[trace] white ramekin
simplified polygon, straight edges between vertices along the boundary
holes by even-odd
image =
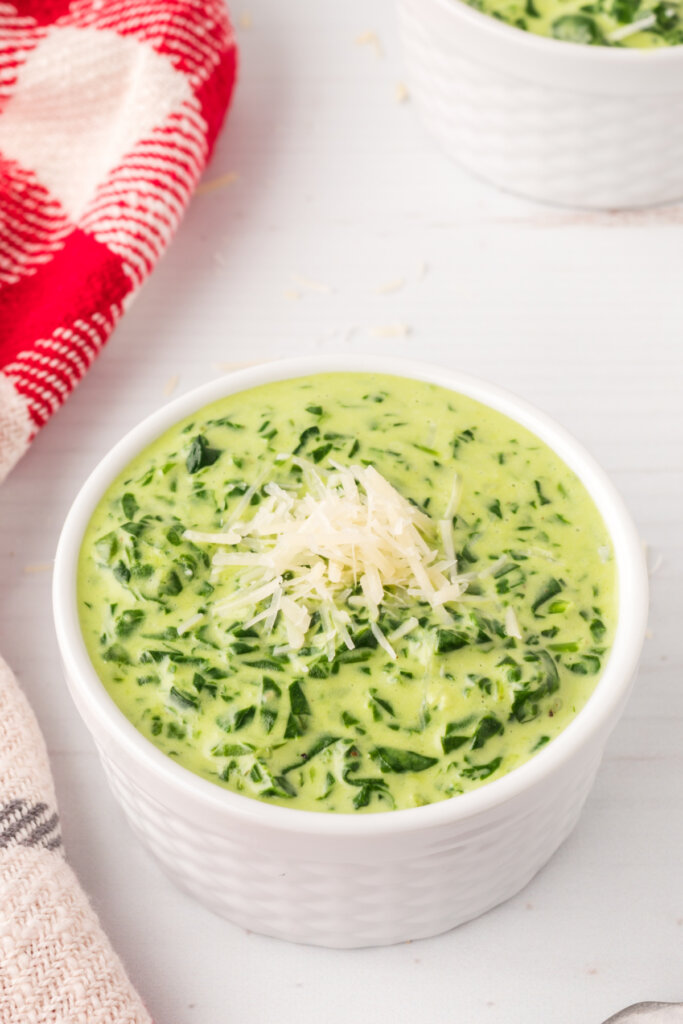
[[[628,514],[606,475],[565,431],[521,400],[477,379],[441,368],[399,359],[342,355],[293,359],[241,371],[199,387],[152,414],[107,453],[78,493],[64,525],[56,556],[53,592],[55,624],[65,675],[76,705],[95,741],[111,787],[133,829],[175,881],[211,909],[251,930],[295,941],[341,947],[387,944],[437,934],[480,914],[522,889],[572,830],[590,788],[606,742],[627,698],[643,641],[647,607],[647,578],[641,546]],[[168,758],[134,728],[110,698],[90,662],[79,626],[76,596],[77,561],[84,530],[104,490],[137,453],[177,421],[217,398],[271,381],[315,373],[353,370],[386,373],[427,381],[462,392],[514,418],[542,438],[579,475],[601,511],[611,537],[619,578],[618,624],[613,649],[592,698],[565,731],[527,763],[492,784],[448,801],[413,809],[358,816],[317,813],[274,806],[229,792],[195,775]]]
[[[410,90],[426,125],[453,158],[477,175],[511,192],[552,203],[593,208],[627,208],[667,202],[683,197],[683,45],[647,51],[573,44],[538,36],[503,23],[468,6],[463,0],[399,0],[399,18]]]

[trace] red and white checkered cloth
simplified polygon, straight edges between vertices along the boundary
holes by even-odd
[[[26,449],[30,440],[82,377],[171,237],[209,156],[232,94],[236,71],[235,37],[220,0],[0,0],[0,481]],[[0,658],[0,1024],[150,1024],[149,1017],[64,858],[53,787],[43,741],[35,719],[6,664]]]
[[[167,245],[209,156],[225,114],[235,80],[237,48],[222,0],[0,0],[0,480],[79,380],[108,337],[124,309]]]

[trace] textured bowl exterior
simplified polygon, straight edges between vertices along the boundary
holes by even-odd
[[[448,154],[474,174],[512,192],[550,203],[591,208],[629,208],[672,201],[683,197],[683,46],[645,52],[582,46],[539,37],[511,27],[466,6],[463,0],[399,0],[399,16],[409,87],[424,122]]]
[[[360,355],[350,364],[346,357],[317,357],[273,363],[212,382],[171,403],[137,427],[104,458],[78,494],[63,529],[56,557],[53,590],[55,623],[65,677],[75,703],[95,741],[109,784],[133,829],[171,878],[210,909],[247,929],[293,941],[335,947],[382,945],[435,935],[479,915],[518,892],[548,860],[573,828],[592,784],[607,739],[627,699],[643,640],[647,608],[647,579],[641,545],[616,492],[592,459],[559,427],[520,400],[481,381],[424,364]],[[192,774],[165,755],[139,733],[111,700],[90,662],[80,630],[76,599],[77,560],[84,529],[103,491],[134,455],[173,423],[215,399],[269,381],[311,373],[350,370],[398,374],[451,387],[503,411],[539,434],[580,476],[602,512],[611,535],[619,574],[619,620],[613,649],[595,693],[565,731],[527,763],[497,781],[454,799],[414,809],[374,814],[339,815],[292,810],[240,796]]]
[[[594,779],[602,750],[587,752],[519,803],[512,801],[465,828],[459,823],[419,836],[417,842],[399,834],[372,843],[364,839],[330,844],[310,836],[293,847],[282,849],[277,830],[265,834],[260,830],[198,828],[191,816],[186,816],[172,790],[164,796],[153,795],[143,775],[123,763],[117,751],[111,756],[99,749],[109,784],[134,832],[178,886],[213,911],[250,930],[289,941],[337,948],[385,945],[440,934],[487,911],[521,890],[548,860],[573,829]]]

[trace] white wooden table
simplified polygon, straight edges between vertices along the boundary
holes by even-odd
[[[596,1024],[621,1006],[640,999],[683,999],[683,676],[681,611],[683,463],[683,207],[612,216],[548,209],[498,193],[447,162],[423,133],[409,101],[400,102],[401,62],[391,0],[289,0],[245,0],[249,8],[233,10],[241,25],[242,76],[234,107],[205,180],[218,183],[195,198],[176,240],[83,385],[43,433],[0,492],[0,649],[16,669],[39,717],[52,757],[68,853],[158,1024],[398,1024]],[[611,743],[579,827],[545,870],[519,896],[475,922],[436,939],[384,949],[344,952],[298,947],[245,933],[178,894],[130,833],[107,789],[93,747],[60,678],[51,619],[49,571],[26,571],[51,561],[63,517],[81,481],[113,441],[166,398],[165,391],[186,389],[220,372],[221,366],[303,352],[396,352],[462,368],[510,388],[558,418],[600,459],[626,498],[649,550],[652,573],[651,629],[635,691]]]

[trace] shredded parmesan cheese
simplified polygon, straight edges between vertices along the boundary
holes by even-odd
[[[378,325],[370,328],[370,332],[371,336],[379,338],[406,337],[411,334],[411,327],[404,323],[396,323]]]
[[[377,289],[378,294],[388,294],[396,292],[404,288],[406,283],[405,278],[397,278],[395,279],[389,280],[382,284]]]
[[[460,481],[457,472],[454,476],[451,492],[448,504],[444,514],[444,520],[451,520],[457,512],[460,503],[461,493]]]
[[[508,636],[518,639],[522,639],[522,636],[520,628],[516,615],[512,606],[508,605],[506,610],[505,625],[505,631]]]
[[[229,544],[240,543],[241,535],[235,531],[231,531],[223,533],[213,533],[191,530],[186,530],[184,534],[185,539],[195,543],[206,543]]]
[[[396,653],[384,634],[376,623],[372,621],[371,626],[371,630],[379,644],[394,661],[396,658]]]
[[[216,178],[200,184],[195,191],[197,195],[209,194],[230,186],[239,180],[239,175],[235,172],[230,172]]]
[[[397,629],[392,632],[388,638],[390,642],[395,642],[412,632],[419,624],[419,620],[414,615],[404,622]]]
[[[182,635],[194,627],[204,616],[203,612],[199,612],[181,624],[177,629],[178,635]]]
[[[477,574],[478,578],[483,579],[493,575],[509,561],[508,555],[503,555],[496,560]]]
[[[652,28],[656,23],[657,19],[655,13],[651,13],[637,21],[623,26],[610,33],[607,38],[611,42],[617,42],[637,33]]]
[[[383,57],[383,52],[380,40],[377,34],[373,31],[365,31],[357,36],[355,40],[357,46],[367,46],[373,49],[377,57]]]
[[[279,614],[282,618],[290,650],[302,648],[315,610],[323,627],[313,640],[332,659],[338,642],[353,649],[348,606],[365,612],[377,642],[393,660],[397,656],[392,644],[416,627],[418,619],[412,617],[387,638],[376,622],[389,591],[394,602],[412,598],[425,602],[448,620],[443,606],[461,600],[470,577],[458,575],[450,520],[437,524],[399,493],[373,466],[343,466],[332,462],[326,479],[308,460],[280,454],[277,463],[288,459],[301,468],[309,490],[301,496],[270,482],[264,489],[266,496],[250,519],[240,519],[260,485],[258,481],[244,494],[230,518],[229,526],[216,533],[188,530],[183,534],[188,540],[217,546],[211,562],[216,576],[245,569],[253,576],[239,575],[239,589],[214,605],[214,613],[228,619],[253,608],[256,612],[246,626],[265,620],[265,632],[271,633]],[[257,606],[268,600],[268,607],[257,611]]]

